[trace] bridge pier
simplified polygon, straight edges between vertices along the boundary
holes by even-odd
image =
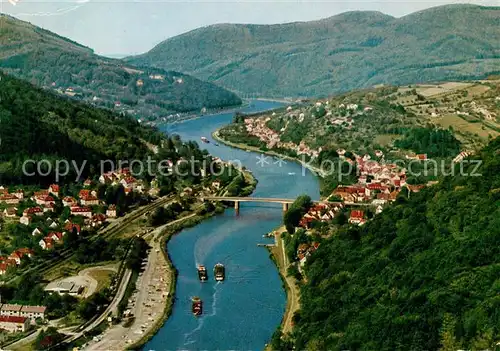
[[[238,216],[240,213],[240,203],[239,201],[235,201],[234,203],[234,207],[236,215]]]
[[[286,213],[288,210],[289,205],[290,204],[286,203],[281,204],[283,205],[283,213]]]

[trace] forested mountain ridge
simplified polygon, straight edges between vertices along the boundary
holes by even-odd
[[[287,339],[273,338],[273,349],[291,349],[292,344],[298,350],[452,350],[464,349],[477,350],[496,349],[500,340],[500,302],[499,297],[500,245],[500,138],[496,138],[473,158],[482,162],[478,169],[476,162],[464,164],[463,173],[459,172],[460,165],[456,165],[455,175],[442,178],[438,184],[407,196],[400,196],[396,202],[363,226],[344,226],[332,237],[323,241],[319,248],[307,261],[305,268],[307,279],[301,290],[301,309],[294,317],[294,333]]]
[[[131,117],[121,116],[108,110],[92,107],[35,87],[19,79],[0,73],[0,178],[2,184],[39,183],[54,181],[54,172],[45,177],[32,177],[23,175],[23,162],[28,159],[37,161],[45,159],[53,164],[57,160],[73,160],[80,166],[86,164],[84,176],[93,168],[95,173],[99,171],[99,161],[109,159],[114,161],[121,160],[144,159],[151,152],[146,144],[159,145],[163,136],[154,129],[143,126]],[[28,167],[30,173],[34,170]]]
[[[153,68],[138,68],[119,60],[98,56],[90,49],[56,34],[3,14],[0,17],[0,70],[29,81],[35,85],[56,91],[60,94],[91,103],[95,105],[114,109],[119,112],[125,112],[143,119],[152,119],[179,112],[198,111],[203,108],[216,108],[241,104],[241,99],[233,93],[211,83],[204,82],[185,74]]]
[[[429,9],[399,18],[395,18],[378,12],[350,12],[317,21],[269,25],[233,24],[221,24],[205,27],[165,40],[147,53],[126,59],[132,63],[182,71],[208,81],[216,82],[241,93],[262,96],[316,96],[372,86],[380,83],[400,85],[421,82],[479,78],[498,71],[500,45],[497,39],[500,35],[500,7],[485,7],[470,5],[448,5]]]

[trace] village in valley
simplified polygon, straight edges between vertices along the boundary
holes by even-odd
[[[323,176],[322,201],[314,203],[301,218],[297,227],[308,235],[308,239],[298,245],[290,260],[298,262],[299,271],[320,243],[311,239],[316,235],[327,237],[332,234],[332,223],[362,226],[370,219],[384,211],[385,207],[397,200],[400,195],[407,197],[437,183],[437,176],[440,170],[452,168],[474,154],[477,147],[483,145],[498,134],[499,121],[496,112],[500,102],[497,81],[469,83],[451,83],[405,87],[380,87],[311,102],[303,102],[269,113],[236,116],[232,125],[223,128],[218,132],[225,140],[269,152],[301,160],[311,166],[312,170]],[[334,160],[337,165],[347,163],[354,172],[341,178],[338,173],[328,175],[321,166],[321,161]],[[415,171],[425,170],[430,171],[423,176],[415,176]],[[483,125],[482,130],[472,129],[479,124]],[[426,139],[432,140],[427,144],[419,140]],[[438,150],[439,142],[445,145]],[[421,133],[416,138],[411,133]]]

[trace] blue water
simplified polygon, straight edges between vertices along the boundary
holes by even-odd
[[[170,240],[167,251],[179,273],[176,290],[176,298],[172,315],[150,342],[145,345],[144,350],[262,350],[280,323],[285,310],[286,295],[276,268],[265,248],[257,247],[258,243],[273,242],[261,236],[279,226],[282,221],[281,205],[241,203],[239,217],[231,209],[192,228],[184,230]],[[314,199],[319,199],[319,184],[314,175],[308,171],[303,172],[301,165],[290,162],[278,164],[272,156],[266,159],[269,163],[257,164],[259,154],[247,152],[222,145],[216,147],[210,135],[216,129],[231,122],[234,113],[226,113],[201,118],[178,124],[165,126],[164,130],[170,134],[179,134],[183,140],[199,141],[203,135],[211,140],[211,144],[202,144],[211,154],[226,160],[239,160],[255,175],[259,182],[253,196],[264,197],[294,198],[306,192]],[[243,112],[255,112],[278,107],[278,103],[255,101]],[[200,296],[203,301],[203,315],[195,318],[191,312],[191,296]],[[226,268],[226,281],[218,283],[213,280],[213,266],[220,261]],[[209,273],[209,281],[204,283],[198,282],[196,264],[205,264]]]

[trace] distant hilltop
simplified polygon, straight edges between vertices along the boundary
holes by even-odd
[[[156,68],[139,68],[116,59],[96,55],[93,50],[71,40],[10,16],[0,14],[0,70],[66,97],[86,102],[96,106],[108,108],[120,113],[125,113],[144,120],[152,120],[172,114],[195,111],[197,112],[204,108],[219,108],[241,104],[241,99],[235,94],[214,84],[201,81],[188,75]]]
[[[272,25],[232,24],[221,24],[200,28],[166,40],[145,54],[127,58],[126,62],[185,72],[201,79],[217,83],[241,94],[275,97],[292,96],[319,96],[382,84],[394,84],[401,85],[420,82],[475,79],[499,72],[500,54],[500,7],[487,7],[472,5],[448,5],[429,9],[398,18],[378,12],[349,12],[321,20]]]

